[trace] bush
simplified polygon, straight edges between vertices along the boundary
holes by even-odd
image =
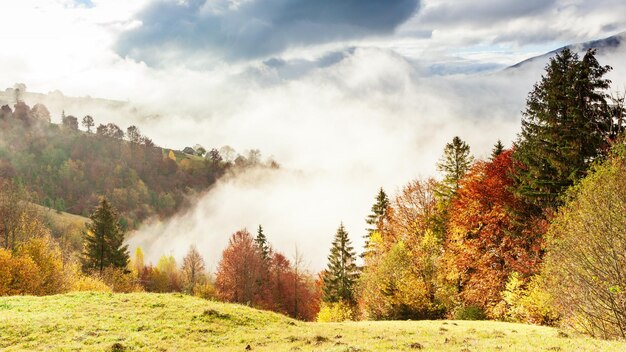
[[[80,292],[84,291],[95,292],[114,292],[105,282],[98,278],[84,275],[79,276],[71,284],[69,288],[69,292]]]
[[[81,292],[85,291],[94,292],[112,292],[113,290],[103,281],[99,278],[94,276],[88,276],[82,273],[81,266],[78,262],[71,262],[66,265],[65,276],[65,290],[68,292]]]
[[[460,307],[455,311],[454,318],[456,320],[486,320],[486,315],[483,309],[477,306],[471,305],[467,306]]]
[[[105,268],[101,276],[101,280],[115,292],[126,293],[143,291],[142,287],[140,286],[136,277],[132,275],[129,271],[119,268],[113,267]]]
[[[4,249],[0,249],[0,295],[18,295],[35,294],[42,285],[43,281],[39,269],[33,260],[29,256],[23,257],[14,256],[11,252]]]
[[[38,272],[40,283],[28,294],[39,295],[49,295],[63,292],[64,276],[62,254],[59,245],[48,235],[41,237],[32,238],[19,246],[16,255],[19,257],[29,257],[39,269]]]
[[[215,300],[217,296],[216,292],[215,287],[212,283],[208,282],[202,284],[198,284],[194,287],[193,294],[194,296],[210,300]]]
[[[354,307],[347,303],[343,302],[332,303],[328,303],[324,302],[321,306],[316,320],[319,322],[335,322],[350,321],[355,319],[356,313]]]

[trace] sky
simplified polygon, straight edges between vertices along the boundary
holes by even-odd
[[[129,237],[130,247],[141,246],[153,262],[164,253],[181,258],[191,244],[196,244],[214,269],[230,234],[244,227],[252,231],[262,223],[273,246],[291,256],[297,247],[306,256],[313,271],[323,268],[334,232],[343,221],[357,249],[362,249],[365,221],[380,186],[392,195],[414,178],[440,177],[434,167],[446,143],[457,135],[469,143],[476,158],[485,157],[498,138],[509,146],[518,132],[526,95],[541,75],[545,61],[535,62],[513,71],[503,68],[569,44],[603,38],[626,31],[625,1],[541,0],[152,0],[4,0],[0,37],[2,45],[0,87],[11,87],[18,82],[26,84],[28,91],[45,93],[58,90],[67,96],[89,96],[130,102],[138,110],[93,113],[94,106],[77,107],[67,113],[95,115],[96,123],[113,121],[124,128],[135,123],[160,146],[178,149],[199,143],[209,148],[229,145],[240,151],[254,148],[283,165],[278,171],[253,171],[222,180],[189,211],[166,222],[150,221]],[[624,92],[626,72],[621,66],[626,48],[600,56],[601,62],[613,65],[614,88]]]

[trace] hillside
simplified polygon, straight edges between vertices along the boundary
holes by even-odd
[[[275,313],[260,311],[243,306],[213,302],[178,294],[137,294],[76,293],[44,297],[12,297],[0,298],[0,348],[6,351],[41,350],[48,349],[130,351],[135,350],[156,351],[193,350],[244,351],[248,345],[255,351],[285,351],[289,350],[310,351],[383,351],[387,350],[406,351],[414,350],[461,351],[513,350],[518,351],[617,351],[626,349],[626,343],[595,340],[590,338],[569,336],[553,328],[496,322],[443,321],[315,323],[299,322]]]
[[[135,126],[131,126],[125,131],[113,123],[98,124],[91,118],[90,125],[83,124],[87,131],[79,129],[79,118],[70,115],[64,116],[62,125],[51,123],[50,113],[44,105],[36,104],[32,107],[21,101],[12,106],[3,105],[0,114],[0,178],[14,179],[30,193],[32,202],[60,211],[87,217],[101,196],[106,196],[121,214],[123,227],[134,228],[142,221],[150,217],[164,218],[172,215],[189,204],[194,195],[204,192],[233,167],[240,168],[260,166],[260,160],[231,155],[231,160],[225,160],[215,148],[204,156],[205,152],[197,153],[192,147],[187,153],[158,147]]]
[[[538,62],[543,65],[547,61],[549,57],[553,57],[557,53],[568,47],[572,51],[581,53],[591,49],[596,49],[599,55],[603,55],[616,50],[622,46],[626,40],[626,31],[612,36],[596,40],[568,45],[551,51],[541,55],[529,58],[506,68],[505,70],[515,69],[520,68],[532,63]]]

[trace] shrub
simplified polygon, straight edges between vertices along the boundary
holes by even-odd
[[[69,290],[71,292],[79,292],[83,291],[96,292],[114,292],[105,282],[100,279],[96,277],[82,275],[75,279],[72,283]]]
[[[70,292],[80,292],[84,291],[95,292],[112,292],[113,290],[103,281],[99,277],[84,275],[81,269],[81,265],[77,262],[71,262],[66,264],[65,277],[64,281],[65,283],[65,291]]]
[[[343,302],[331,303],[327,303],[322,303],[316,320],[319,322],[338,322],[354,320],[356,313],[354,307],[347,303]]]
[[[115,292],[126,293],[143,291],[142,287],[138,283],[136,277],[132,275],[129,271],[120,268],[112,267],[108,267],[104,269],[100,279],[105,283]]]
[[[457,320],[486,320],[486,315],[483,309],[477,306],[470,305],[468,306],[464,306],[460,307],[455,311],[454,318]]]
[[[33,291],[27,293],[35,295],[49,295],[63,292],[63,283],[64,277],[62,253],[58,244],[48,235],[41,237],[32,238],[19,246],[16,255],[19,257],[29,257],[39,269],[38,272],[40,282],[37,287],[33,287]]]
[[[217,297],[215,287],[212,283],[208,282],[205,283],[196,285],[194,288],[193,293],[194,296],[210,300],[215,300]]]
[[[502,293],[503,300],[505,304],[503,311],[502,317],[510,321],[546,325],[555,325],[559,318],[559,314],[555,308],[552,296],[545,288],[546,284],[543,275],[534,275],[527,284],[522,280],[519,274],[514,272],[510,276],[505,289]]]
[[[0,295],[16,295],[33,294],[39,290],[43,282],[39,269],[35,262],[28,256],[24,257],[14,256],[11,252],[4,249],[0,249]]]

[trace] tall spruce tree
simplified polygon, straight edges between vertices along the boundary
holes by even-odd
[[[254,241],[257,247],[261,254],[262,258],[267,262],[270,258],[270,251],[268,242],[261,225],[260,224],[257,231],[257,235]]]
[[[126,268],[129,261],[129,255],[128,246],[123,244],[124,238],[124,234],[120,228],[118,215],[107,199],[103,197],[93,213],[90,217],[91,222],[86,225],[87,230],[84,240],[83,267],[83,271],[97,271],[101,274],[105,268],[109,267]]]
[[[445,199],[451,199],[456,193],[460,186],[460,181],[469,169],[474,159],[473,158],[470,153],[470,147],[456,135],[452,141],[445,146],[443,155],[437,164],[437,169],[444,174],[444,176],[437,193]]]
[[[328,303],[343,302],[351,304],[355,304],[354,289],[358,276],[358,269],[355,262],[356,255],[346,232],[343,222],[338,229],[335,236],[328,259],[328,265],[323,278],[323,301]]]
[[[373,233],[378,231],[380,232],[383,228],[389,205],[389,201],[388,197],[384,191],[382,187],[381,187],[376,197],[376,200],[371,209],[371,214],[367,216],[366,223],[370,226],[366,229],[368,233],[364,236],[365,240],[365,251],[362,256],[364,257],[367,256],[370,239]]]
[[[547,208],[555,209],[561,204],[560,197],[563,191],[583,176],[591,163],[607,150],[611,123],[606,91],[610,85],[610,81],[602,77],[611,70],[611,66],[601,66],[596,59],[594,50],[587,51],[582,60],[569,49],[564,49],[548,62],[545,74],[529,94],[522,121],[522,131],[516,144],[514,157],[517,162],[517,167],[514,174],[516,192],[534,208],[536,214]]]
[[[491,158],[492,161],[496,159],[504,150],[505,149],[503,144],[502,143],[499,139],[492,149]]]

